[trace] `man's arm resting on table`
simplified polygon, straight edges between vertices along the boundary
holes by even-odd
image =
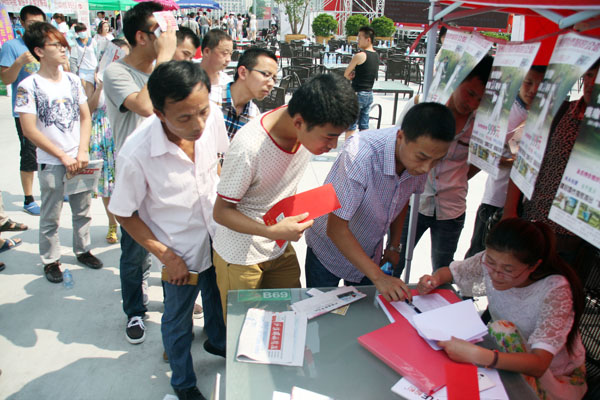
[[[167,269],[169,279],[169,283],[176,285],[186,285],[189,279],[189,271],[183,259],[158,240],[147,225],[136,213],[129,217],[115,216],[117,220],[134,240],[148,251],[156,256]]]
[[[348,222],[332,213],[328,214],[327,231],[327,235],[332,241],[343,255],[361,272],[367,276],[374,284],[379,292],[389,301],[395,301],[402,300],[407,297],[411,299],[410,291],[401,279],[389,276],[382,272],[380,267],[369,258],[356,238],[349,228]]]
[[[309,215],[306,213],[296,216],[287,217],[276,224],[271,226],[267,226],[252,219],[237,210],[237,204],[225,200],[217,196],[213,212],[215,222],[237,232],[252,235],[262,236],[272,240],[277,240],[296,241],[300,239],[304,231],[313,224],[313,220],[299,223]]]

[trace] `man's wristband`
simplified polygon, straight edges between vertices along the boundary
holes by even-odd
[[[397,245],[399,246],[388,245],[386,249],[387,250],[389,250],[395,252],[399,254],[401,254],[402,250],[402,244]]]

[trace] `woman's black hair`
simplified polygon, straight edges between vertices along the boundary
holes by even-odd
[[[556,251],[556,237],[548,225],[540,221],[533,222],[517,218],[511,218],[501,221],[495,225],[486,238],[486,247],[501,252],[509,252],[521,262],[528,265],[534,265],[541,259],[540,264],[530,276],[530,280],[537,281],[551,275],[562,275],[568,280],[571,289],[574,313],[573,324],[567,338],[567,350],[572,352],[580,319],[584,308],[584,296],[582,284],[577,274],[569,264],[562,260]]]

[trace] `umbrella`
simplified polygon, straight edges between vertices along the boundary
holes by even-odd
[[[197,8],[212,9],[216,9],[221,10],[222,8],[220,4],[215,1],[211,0],[177,0],[177,4],[182,8]]]
[[[103,11],[126,10],[138,4],[132,0],[89,0],[88,2],[89,10],[92,11],[98,10]]]
[[[176,10],[180,8],[178,4],[173,0],[136,0],[134,1],[141,2],[145,2],[150,1],[155,2],[163,6],[163,10],[165,11],[169,11]]]

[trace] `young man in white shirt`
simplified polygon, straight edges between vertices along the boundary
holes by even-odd
[[[231,37],[225,32],[219,29],[211,29],[204,37],[202,41],[202,60],[200,64],[209,77],[211,84],[211,90],[209,99],[220,106],[222,101],[222,93],[223,87],[232,81],[232,77],[224,72],[231,60],[231,55],[233,51],[233,42]]]
[[[58,283],[63,280],[59,262],[61,254],[58,230],[64,195],[64,177],[76,174],[87,167],[89,159],[89,141],[91,130],[91,118],[85,94],[80,80],[76,75],[62,71],[61,67],[65,62],[68,45],[64,36],[49,23],[35,22],[26,32],[23,39],[30,52],[40,63],[40,70],[22,81],[18,87],[15,110],[19,113],[24,135],[37,146],[38,171],[42,201],[39,234],[39,248],[46,278],[53,283]],[[90,253],[91,191],[84,191],[68,195],[72,212],[73,234],[73,250],[79,262],[93,269],[97,269],[103,266],[102,262]]]
[[[163,281],[165,307],[161,327],[163,342],[172,370],[171,384],[180,399],[205,399],[197,388],[191,353],[193,333],[192,312],[194,303],[200,290],[205,311],[205,329],[209,338],[203,345],[210,353],[225,354],[225,329],[211,255],[211,237],[215,229],[212,213],[213,205],[216,197],[218,153],[226,151],[228,144],[220,109],[208,99],[210,83],[206,74],[198,65],[188,61],[171,61],[157,67],[148,80],[148,89],[156,113],[133,133],[118,155],[116,184],[109,208],[134,239],[160,260],[169,279]]]
[[[358,114],[358,100],[349,82],[334,74],[316,76],[297,89],[288,105],[275,109],[252,120],[237,133],[225,157],[214,210],[215,221],[219,224],[214,240],[214,260],[222,304],[226,307],[228,290],[265,288],[300,287],[300,267],[293,247],[287,243],[280,247],[275,240],[297,241],[313,221],[303,221],[308,214],[286,217],[273,226],[265,226],[262,216],[279,201],[296,193],[297,187],[312,154],[322,154],[336,147],[338,138],[356,119]]]
[[[198,36],[190,29],[182,26],[176,33],[177,39],[177,45],[175,53],[173,56],[173,60],[180,61],[191,61],[195,55],[197,50],[200,45],[200,40]]]

